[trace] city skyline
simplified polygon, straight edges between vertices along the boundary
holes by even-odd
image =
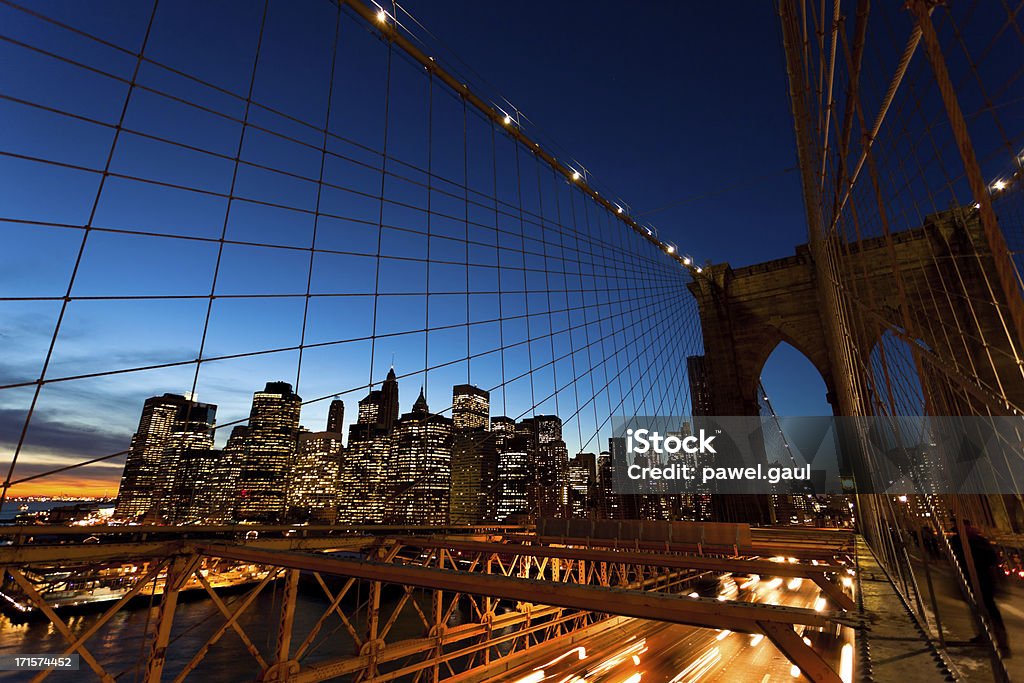
[[[110,471],[106,477],[91,480],[73,473],[68,477],[75,483],[71,484],[77,492],[90,497],[111,497],[116,496],[123,466],[123,461],[130,449],[134,426],[119,442],[112,438],[103,441],[114,447],[109,453],[123,453],[105,464]],[[329,431],[328,424],[338,413],[342,416],[340,433],[350,435],[350,428],[358,422],[359,414],[356,410],[346,410],[344,401],[333,396],[302,403],[304,433],[319,433]],[[227,421],[216,421],[211,428],[212,435],[210,447],[225,448],[233,430],[248,423],[248,409],[245,417]],[[54,496],[63,495],[58,483],[62,476],[58,474],[45,477],[35,489],[31,483],[19,489],[18,497],[50,495]],[[189,392],[176,393],[166,392],[145,399],[144,404],[164,396],[171,396],[174,402],[200,401],[200,395],[188,396]],[[395,375],[392,367],[388,375],[408,390],[416,386],[415,379],[423,373]],[[529,411],[521,414],[508,415],[495,415],[489,419],[520,420],[531,415]],[[450,416],[456,406],[449,400],[436,414]],[[212,414],[223,414],[222,406],[218,404],[199,403],[204,406],[212,406]],[[138,426],[137,418],[128,414],[119,417]],[[484,394],[493,391],[462,383],[461,386],[472,386]],[[325,405],[324,414],[309,409]],[[343,395],[350,397],[359,395],[355,391]],[[388,381],[387,377],[375,386],[382,386]],[[289,384],[280,379],[271,382]],[[451,394],[439,389],[442,396]],[[247,392],[239,391],[240,396],[247,396]],[[364,399],[354,401],[357,407]],[[341,410],[335,409],[334,404],[341,405]],[[379,388],[370,394],[379,394]],[[124,444],[119,448],[115,447],[118,443]],[[610,426],[606,431],[610,436]]]
[[[325,431],[311,431],[300,424],[302,400],[287,382],[271,381],[254,393],[248,423],[233,426],[224,447],[215,448],[217,406],[198,402],[195,398],[168,393],[146,399],[122,474],[115,515],[121,521],[144,519],[175,523],[240,520],[271,521],[294,519],[355,523],[393,522],[446,524],[494,521],[518,514],[585,514],[580,499],[598,504],[591,487],[597,486],[598,453],[581,453],[570,460],[562,432],[562,419],[554,415],[536,415],[519,420],[490,414],[490,392],[465,383],[452,386],[451,418],[430,411],[422,387],[409,412],[401,412],[397,375],[392,367],[383,384],[359,401],[359,409],[350,423],[344,422],[344,403],[336,399],[329,404]],[[592,481],[580,488],[577,458],[589,459]]]

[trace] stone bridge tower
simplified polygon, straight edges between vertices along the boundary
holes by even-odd
[[[882,378],[869,378],[883,333],[903,342],[916,370],[908,381],[920,382],[913,392],[922,402],[904,409],[906,413],[942,416],[1011,415],[1024,404],[1024,369],[1019,361],[1020,336],[1007,313],[1010,305],[993,283],[995,268],[975,210],[956,209],[927,217],[922,227],[841,246],[842,257],[836,268],[841,303],[847,313],[847,367],[860,368],[852,379],[858,405],[873,407],[886,404],[886,396],[874,396],[871,386],[886,392]],[[839,414],[835,392],[841,372],[828,348],[819,285],[810,249],[802,244],[793,256],[735,269],[726,263],[706,267],[689,286],[696,299],[702,323],[708,412],[717,415],[759,415],[758,382],[765,362],[780,342],[787,342],[809,359],[823,377],[834,413]],[[989,496],[985,522],[1001,529],[1024,531],[1024,506],[1019,495]]]
[[[999,398],[1000,391],[1015,406],[1024,406],[1024,376],[1009,338],[1017,339],[996,288],[990,286],[993,261],[974,211],[953,210],[930,216],[922,227],[844,246],[842,263],[838,265],[841,298],[849,314],[848,332],[853,365],[864,370],[871,368],[871,355],[884,333],[893,334],[912,346],[926,409],[932,415],[1013,414],[1012,408]],[[757,386],[765,361],[780,342],[787,342],[806,356],[822,375],[835,411],[834,394],[837,379],[827,346],[818,284],[810,250],[801,244],[793,256],[735,269],[728,264],[709,265],[690,285],[701,315],[711,412],[718,415],[758,415]],[[869,383],[860,377],[853,384],[870,395]],[[875,396],[858,396],[862,405],[875,405]]]

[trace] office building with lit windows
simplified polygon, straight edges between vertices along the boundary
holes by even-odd
[[[295,456],[298,444],[301,398],[292,391],[292,386],[286,382],[269,382],[263,391],[254,392],[248,425],[249,429],[243,449],[244,454],[237,486],[236,517],[240,520],[271,522],[280,521],[286,512],[289,475]]]
[[[182,395],[167,393],[161,396],[148,398],[144,403],[137,430],[132,438],[128,456],[123,470],[115,512],[116,516],[123,519],[135,518],[148,513],[159,513],[166,508],[164,500],[173,484],[173,476],[180,454],[187,449],[202,450],[212,448],[217,405],[199,403]]]
[[[364,438],[350,439],[339,465],[336,487],[337,495],[337,524],[369,524],[382,523],[385,518],[385,507],[389,499],[391,478],[387,469],[391,459],[392,447],[390,436],[382,433]]]
[[[518,426],[514,419],[504,416],[497,416],[490,420],[490,431],[494,440],[497,462],[496,493],[496,521],[504,521],[513,515],[528,515],[530,508],[529,494],[531,477],[529,463],[530,438],[516,434]]]
[[[430,412],[422,389],[410,413],[402,415],[395,425],[391,437],[390,479],[393,486],[389,502],[387,518],[394,523],[425,525],[444,525],[448,523],[450,500],[453,433],[451,419]]]
[[[167,511],[165,518],[172,523],[181,524],[200,524],[209,523],[215,515],[216,509],[214,493],[217,482],[218,473],[221,469],[224,455],[223,450],[209,449],[189,449],[182,451],[178,457],[172,484],[165,499]]]
[[[339,399],[333,399],[329,406],[327,422],[325,431],[331,433],[342,434],[343,430],[345,411],[345,406],[343,401]]]
[[[325,523],[334,523],[336,518],[337,487],[339,476],[339,469],[343,454],[342,436],[338,431],[301,432],[294,462],[291,468],[288,489],[289,518],[294,521]]]
[[[451,467],[452,477],[450,503],[450,523],[455,524],[473,524],[495,520],[497,515],[498,453],[494,434],[490,433],[489,392],[468,384],[453,386],[452,412],[453,430],[453,445]]]
[[[206,495],[209,507],[209,522],[214,523],[227,523],[234,520],[235,510],[238,491],[238,482],[240,475],[250,428],[246,425],[237,425],[233,428],[216,467],[210,478]]]
[[[489,429],[490,392],[469,384],[461,384],[453,387],[452,417],[454,430]]]
[[[498,455],[493,434],[486,430],[454,430],[453,436],[451,471],[450,523],[464,525],[495,521],[497,516],[498,474]]]
[[[388,433],[392,429],[399,415],[399,390],[396,375],[393,368],[391,368],[379,390],[371,390],[367,396],[358,402],[358,409],[357,420],[352,429],[357,428],[368,434],[371,426]]]
[[[531,507],[539,517],[563,517],[568,514],[569,496],[569,474],[568,451],[565,443],[562,439],[562,421],[557,415],[538,415],[521,421],[517,427],[517,433],[527,437],[530,445],[531,495]]]
[[[579,453],[569,461],[569,489],[570,509],[572,517],[587,518],[597,518],[599,509],[598,492],[599,488],[598,457],[595,453]]]

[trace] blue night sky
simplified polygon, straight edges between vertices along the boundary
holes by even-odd
[[[269,3],[249,110],[245,107],[264,5],[256,2],[161,2],[107,177],[93,206],[124,101],[152,7],[151,3],[50,1],[30,3],[33,9],[121,48],[104,45],[9,7],[0,8],[1,32],[36,48],[0,41],[0,87],[0,236],[6,248],[0,253],[0,459],[5,475],[73,272],[75,279],[45,377],[61,380],[42,387],[15,477],[125,449],[146,396],[196,389],[199,400],[217,403],[220,425],[246,418],[251,394],[269,380],[291,380],[305,400],[340,395],[353,419],[357,400],[395,364],[406,411],[423,383],[435,411],[450,406],[450,385],[467,381],[492,389],[492,414],[557,413],[566,420],[569,448],[603,449],[609,413],[680,414],[689,410],[682,358],[702,349],[687,273],[479,118],[407,59],[394,54],[388,79],[388,48],[361,22],[344,12],[334,50],[337,10],[328,2]],[[440,58],[496,103],[501,92],[528,133],[575,167],[585,167],[594,184],[700,262],[752,263],[791,254],[806,232],[795,159],[779,30],[771,3],[750,3],[741,15],[718,3],[664,3],[635,11],[618,3],[555,3],[498,12],[492,3],[412,2],[406,8],[431,31]],[[765,370],[764,381],[779,414],[827,414],[822,382],[808,362],[790,348],[779,348]],[[57,480],[60,487],[117,480],[120,459]],[[305,426],[323,428],[326,401],[305,408]],[[380,202],[385,123],[389,173]],[[101,228],[90,232],[75,270],[86,224]],[[249,117],[236,169],[242,117]],[[195,374],[200,344],[207,363]],[[440,46],[472,65],[471,73]],[[88,66],[68,65],[47,51]]]

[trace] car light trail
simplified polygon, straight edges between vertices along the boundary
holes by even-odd
[[[850,643],[845,643],[841,650],[839,671],[839,675],[843,683],[852,683],[853,679],[853,645]]]
[[[688,666],[671,679],[668,683],[694,683],[699,680],[713,668],[721,659],[720,649],[716,646],[704,653]]]
[[[549,667],[567,658],[574,654],[577,654],[579,660],[586,659],[587,655],[585,647],[580,646],[569,650],[556,658],[543,665],[543,668]]]

